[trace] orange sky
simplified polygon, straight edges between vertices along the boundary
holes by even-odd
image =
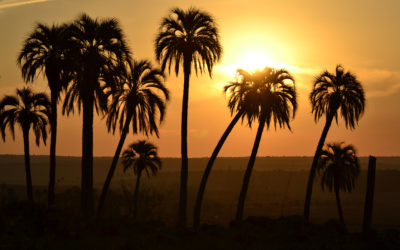
[[[367,103],[366,111],[355,131],[347,131],[342,122],[333,125],[326,141],[343,141],[354,144],[361,155],[374,155],[381,156],[400,155],[400,14],[400,6],[397,0],[344,0],[326,1],[314,0],[292,1],[267,1],[205,0],[196,2],[151,0],[143,1],[119,0],[108,1],[56,0],[0,0],[0,95],[13,94],[15,88],[24,86],[16,62],[16,58],[24,39],[32,30],[37,20],[48,24],[74,20],[80,12],[85,12],[94,17],[116,17],[120,21],[135,58],[154,60],[153,43],[161,18],[168,14],[169,9],[176,6],[186,8],[192,5],[209,12],[215,17],[219,26],[224,53],[222,60],[215,69],[212,80],[207,75],[191,78],[189,109],[189,157],[209,156],[231,119],[222,90],[223,85],[233,79],[234,69],[250,64],[252,58],[273,66],[285,66],[296,78],[299,102],[299,109],[292,124],[292,132],[273,128],[264,132],[258,154],[259,156],[304,155],[313,155],[324,120],[315,125],[308,98],[314,76],[325,69],[333,71],[338,62],[358,76],[366,91]],[[160,138],[149,138],[158,145],[161,156],[179,157],[180,153],[180,118],[183,78],[170,75],[166,83],[171,92],[171,100],[168,106],[166,121],[160,126]],[[81,115],[67,117],[59,116],[59,129],[57,148],[57,155],[81,155]],[[250,130],[246,124],[238,124],[228,139],[221,152],[221,156],[246,156],[250,154],[256,131],[254,127]],[[99,156],[113,155],[119,136],[108,134],[102,117],[96,117],[94,123],[94,154]],[[22,135],[17,131],[15,143],[8,135],[5,143],[0,143],[0,154],[23,154]],[[37,147],[31,142],[31,154],[48,154],[49,147]],[[35,82],[35,90],[50,91],[41,77]],[[126,145],[141,136],[131,135],[127,137]]]

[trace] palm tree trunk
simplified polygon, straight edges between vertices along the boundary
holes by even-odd
[[[133,213],[134,219],[136,219],[137,213],[137,204],[139,188],[141,175],[141,171],[139,171],[137,177],[135,189],[134,193],[133,202],[134,200],[133,209]]]
[[[83,214],[88,218],[92,216],[94,206],[93,201],[93,94],[89,94],[83,98],[83,120],[82,143],[82,181],[81,185],[82,189],[81,202],[81,206]]]
[[[25,163],[26,179],[26,183],[27,197],[29,202],[33,202],[33,191],[31,175],[30,161],[29,142],[29,126],[28,128],[24,128],[21,130],[23,130],[24,150]]]
[[[209,176],[214,163],[219,153],[219,152],[230,133],[240,118],[242,114],[242,112],[238,112],[235,116],[223,134],[217,145],[214,150],[208,162],[205,170],[203,174],[198,192],[194,211],[194,229],[198,229],[200,222],[200,216],[202,203],[205,189],[207,182]]]
[[[251,155],[248,164],[243,180],[242,188],[240,194],[238,202],[236,217],[236,220],[240,221],[243,218],[244,204],[247,192],[250,179],[253,167],[255,162],[258,149],[263,131],[265,124],[265,119],[264,117],[259,120],[259,125],[254,143]]]
[[[189,89],[189,83],[191,66],[191,62],[190,58],[186,56],[184,60],[184,83],[182,105],[181,132],[181,155],[182,159],[181,166],[180,196],[179,205],[179,215],[178,226],[182,228],[186,227],[186,223],[187,215],[186,216],[187,208],[187,192],[188,170],[188,163],[187,140],[187,127],[188,111]]]
[[[120,139],[116,150],[107,176],[105,181],[99,201],[97,212],[97,217],[100,218],[102,214],[104,202],[114,173],[117,165],[122,148],[127,135],[129,131],[129,127],[131,119],[132,118],[130,114],[128,114],[123,130],[122,130]]]
[[[339,219],[342,224],[344,224],[344,220],[343,215],[341,203],[339,193],[339,188],[337,187],[335,187],[335,192],[337,207],[338,209]]]
[[[51,93],[51,112],[50,121],[51,131],[50,154],[50,166],[49,175],[48,198],[48,206],[54,205],[55,201],[55,190],[56,168],[56,148],[57,126],[57,103],[58,99],[56,91],[52,90]]]
[[[328,115],[326,119],[326,122],[321,136],[317,146],[311,167],[309,175],[307,187],[306,194],[304,209],[304,216],[307,221],[309,220],[310,209],[313,184],[315,176],[317,164],[324,144],[329,130],[333,119],[333,115]]]

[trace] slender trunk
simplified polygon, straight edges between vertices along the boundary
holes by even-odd
[[[91,93],[83,98],[83,120],[82,143],[82,181],[81,185],[82,189],[81,202],[81,206],[83,214],[88,218],[92,217],[93,211],[93,201],[94,203],[93,196],[93,94]]]
[[[25,163],[26,179],[26,183],[27,197],[29,202],[33,202],[33,191],[31,175],[30,162],[29,142],[29,126],[27,129],[26,127],[22,129],[23,131],[24,149]]]
[[[217,145],[214,150],[208,162],[205,170],[203,174],[198,192],[194,211],[194,229],[198,229],[200,223],[200,219],[201,209],[203,198],[207,181],[214,163],[219,153],[219,152],[230,133],[240,118],[242,114],[242,112],[238,112],[235,116],[223,134]]]
[[[141,171],[139,171],[137,177],[135,189],[134,193],[133,202],[134,202],[133,207],[133,215],[134,219],[136,219],[137,213],[137,204],[139,188],[141,175]]]
[[[308,182],[307,186],[305,202],[304,207],[304,216],[307,221],[309,220],[310,209],[313,184],[315,176],[317,164],[324,144],[329,130],[333,119],[333,115],[328,115],[326,119],[326,122],[321,136],[317,146],[309,174]]]
[[[254,143],[251,155],[248,164],[243,180],[243,182],[238,202],[236,217],[236,220],[240,221],[243,217],[244,205],[247,192],[251,175],[253,167],[255,162],[258,149],[263,131],[265,124],[265,117],[261,118]]]
[[[371,230],[372,218],[374,194],[375,180],[376,162],[376,158],[373,156],[369,156],[368,173],[367,178],[366,195],[364,207],[363,228],[363,232],[364,236],[368,236],[368,234]]]
[[[334,188],[336,199],[337,207],[338,209],[339,219],[342,224],[344,224],[344,220],[343,215],[341,203],[339,193],[339,188],[337,187]]]
[[[97,210],[97,215],[99,219],[101,217],[106,196],[109,189],[110,184],[115,171],[124,142],[129,131],[129,127],[131,119],[131,115],[128,115],[125,124],[121,133],[121,136],[114,155],[113,159],[106,178],[99,201],[98,207]]]
[[[188,110],[189,88],[189,84],[191,65],[191,61],[185,56],[184,63],[184,83],[182,105],[181,132],[181,155],[182,159],[181,166],[180,196],[179,205],[179,215],[178,226],[182,228],[186,227],[186,223],[187,215],[186,216],[187,208],[187,192],[188,170],[188,164],[187,141],[187,128]]]
[[[48,206],[54,205],[55,201],[55,190],[56,168],[56,148],[57,126],[57,94],[55,90],[51,91],[51,113],[50,120],[51,132],[50,153],[50,163],[49,176],[48,197]]]

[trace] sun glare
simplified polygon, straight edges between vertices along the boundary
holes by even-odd
[[[290,65],[288,65],[274,61],[265,51],[261,50],[252,49],[245,52],[240,55],[238,55],[236,60],[230,64],[226,65],[221,65],[221,70],[226,74],[232,76],[236,73],[237,69],[243,69],[247,71],[252,72],[266,68],[264,67],[282,68],[286,68]]]
[[[246,70],[249,71],[254,71],[261,70],[267,66],[272,66],[271,64],[271,60],[269,60],[266,54],[260,51],[251,51],[249,52],[244,54],[237,66],[237,68],[241,68]]]

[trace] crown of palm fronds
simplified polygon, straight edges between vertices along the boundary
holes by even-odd
[[[74,103],[78,101],[78,111],[80,112],[81,106],[84,99],[93,95],[95,107],[97,113],[107,110],[107,97],[103,91],[106,79],[110,81],[115,79],[111,75],[118,71],[118,65],[130,58],[130,52],[125,42],[125,38],[117,20],[115,19],[93,19],[83,13],[68,29],[70,39],[68,41],[70,50],[69,55],[75,62],[73,70],[74,79],[66,94],[65,101],[63,107],[63,113],[74,112]],[[110,82],[109,84],[116,84]]]
[[[324,114],[333,116],[338,123],[338,111],[340,108],[340,115],[344,118],[346,126],[352,129],[354,129],[365,108],[365,95],[361,84],[357,79],[355,75],[349,72],[345,72],[343,67],[341,65],[337,65],[335,74],[332,74],[326,71],[316,78],[313,87],[313,89],[310,95],[310,99],[312,106],[312,111],[314,114],[315,121],[318,121]]]
[[[26,87],[16,90],[16,96],[12,96],[6,95],[0,102],[0,128],[2,137],[5,142],[5,131],[7,127],[10,129],[13,139],[15,139],[15,124],[19,124],[21,128],[29,130],[32,126],[36,139],[36,144],[40,145],[40,138],[42,138],[44,144],[46,144],[47,134],[46,127],[48,123],[48,118],[50,114],[50,102],[48,96],[44,93],[33,93],[30,88]]]
[[[122,67],[119,76],[119,84],[107,87],[106,94],[112,98],[107,117],[107,124],[108,130],[114,133],[118,122],[121,132],[127,119],[131,119],[133,133],[141,131],[146,134],[154,132],[158,137],[158,127],[156,121],[158,116],[160,124],[163,121],[166,109],[166,103],[169,99],[169,91],[164,85],[164,75],[160,70],[153,68],[150,62],[146,60],[134,61],[128,64],[128,67]]]
[[[339,143],[328,143],[325,149],[322,151],[318,166],[317,165],[318,172],[321,177],[321,186],[324,191],[325,186],[331,193],[334,188],[347,192],[351,192],[355,186],[355,182],[360,172],[360,168],[358,159],[356,155],[356,151],[353,145],[346,145],[345,146],[343,142]]]
[[[122,159],[122,163],[124,168],[124,172],[128,170],[129,168],[133,168],[134,174],[136,175],[144,170],[148,176],[152,175],[156,175],[158,170],[161,169],[162,165],[161,159],[158,156],[157,151],[157,147],[153,144],[144,140],[140,140],[137,142],[133,143],[123,152]]]
[[[69,70],[71,62],[68,60],[69,56],[67,56],[68,46],[67,42],[68,38],[67,25],[55,25],[49,26],[39,23],[38,23],[32,33],[26,39],[17,60],[18,64],[21,68],[21,72],[23,77],[26,82],[33,82],[38,75],[43,74],[47,77],[48,81],[49,87],[53,93],[51,94],[56,94],[56,98],[59,99],[61,90],[66,89],[68,82],[72,79]]]
[[[250,127],[254,120],[260,119],[261,115],[265,121],[268,129],[272,120],[275,126],[285,127],[286,125],[290,130],[290,119],[294,118],[297,107],[296,94],[294,79],[286,69],[275,69],[267,67],[262,70],[251,73],[242,69],[238,69],[236,81],[230,83],[224,87],[224,92],[230,94],[228,106],[232,112],[243,112],[242,120],[246,117]]]
[[[156,58],[161,64],[162,72],[168,66],[169,73],[174,60],[175,66],[175,72],[177,76],[179,72],[180,64],[187,60],[193,64],[196,74],[200,71],[201,74],[206,68],[211,76],[214,63],[220,60],[222,53],[222,48],[219,39],[218,29],[212,16],[205,12],[194,8],[190,8],[186,11],[179,8],[175,8],[171,10],[171,15],[163,19],[155,43],[155,48]]]

